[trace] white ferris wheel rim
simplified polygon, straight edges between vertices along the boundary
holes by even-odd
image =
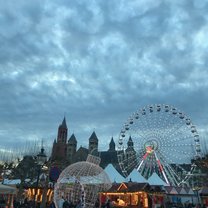
[[[127,168],[123,157],[119,153],[123,151],[128,147],[126,144],[130,136],[134,144],[134,148],[136,152],[136,168],[142,173],[139,166],[141,166],[145,164],[156,168],[160,165],[157,164],[156,155],[157,154],[158,159],[164,168],[164,172],[168,175],[169,178],[174,178],[172,182],[177,185],[183,181],[187,177],[177,179],[177,175],[171,166],[171,164],[176,164],[181,168],[179,164],[186,163],[190,163],[192,159],[200,157],[200,151],[201,153],[199,137],[196,128],[193,124],[190,118],[189,118],[183,113],[174,107],[169,105],[161,104],[156,104],[152,105],[148,105],[132,114],[124,125],[120,133],[118,144],[118,156],[119,163],[124,175],[128,175],[128,168]],[[147,152],[146,148],[151,146],[152,153],[147,155],[149,156],[144,161],[143,157]],[[182,170],[190,172],[192,168],[191,165],[189,170]],[[135,164],[132,157],[132,166]],[[168,181],[166,179],[166,184]],[[162,177],[165,178],[166,176]],[[144,166],[143,169],[144,172]]]

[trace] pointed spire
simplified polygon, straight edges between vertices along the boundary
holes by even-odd
[[[61,125],[63,128],[67,128],[65,116],[64,117],[64,118]]]
[[[115,144],[113,137],[112,136],[110,143],[114,143]]]
[[[67,128],[65,116],[64,117],[64,118],[62,122],[62,124],[60,124],[58,130],[57,143],[66,143],[67,141],[67,136],[68,130]]]
[[[90,154],[93,154],[91,153],[96,151],[97,153],[98,149],[98,139],[94,131],[93,132],[89,139],[89,145],[88,149]]]
[[[45,152],[44,151],[43,142],[43,138],[41,141],[41,153]]]
[[[91,141],[98,141],[97,135],[96,134],[94,130],[93,132],[89,139]]]
[[[46,162],[47,158],[47,157],[44,151],[45,151],[44,147],[43,146],[43,140],[42,138],[41,145],[41,150],[37,155],[37,159],[38,161],[37,162],[42,165]]]
[[[112,137],[110,142],[109,145],[109,151],[114,151],[115,149],[115,143],[113,137]]]
[[[133,147],[134,145],[133,141],[130,135],[128,142],[127,143],[128,147]]]

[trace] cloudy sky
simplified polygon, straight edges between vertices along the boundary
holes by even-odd
[[[94,129],[99,139],[100,148],[108,149],[108,141],[113,137],[117,141],[120,130],[127,119],[133,112],[147,105],[156,103],[169,104],[185,112],[196,126],[201,138],[205,139],[208,134],[208,68],[208,43],[207,39],[208,29],[208,0],[202,0],[87,0],[78,0],[74,1],[64,0],[32,0],[28,1],[0,0],[0,113],[0,149],[8,149],[24,146],[25,142],[43,139],[46,145],[52,145],[53,141],[57,135],[57,129],[65,114],[69,131],[69,136],[74,132],[80,145],[86,146],[89,138]]]

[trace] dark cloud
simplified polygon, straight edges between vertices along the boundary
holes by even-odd
[[[45,138],[46,144],[51,144],[57,133],[57,128],[65,114],[70,133],[75,133],[81,145],[86,144],[91,133],[94,129],[100,139],[101,148],[107,148],[104,142],[114,136],[117,141],[121,127],[131,113],[147,105],[157,103],[165,103],[175,106],[190,116],[201,134],[202,139],[207,137],[207,86],[206,81],[208,77],[207,66],[207,51],[208,47],[206,35],[208,31],[207,17],[208,1],[168,1],[156,0],[134,1],[115,0],[101,1],[54,1],[18,1],[18,4],[0,1],[0,21],[1,25],[0,32],[0,94],[1,98],[0,107],[0,136],[3,142],[0,148],[5,148],[23,144],[27,141]]]

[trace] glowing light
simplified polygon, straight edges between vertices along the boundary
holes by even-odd
[[[154,151],[151,146],[147,146],[146,148],[146,152],[150,154]]]

